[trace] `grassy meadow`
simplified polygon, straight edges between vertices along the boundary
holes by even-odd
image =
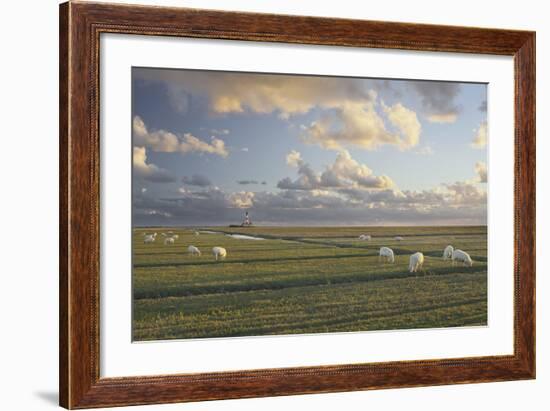
[[[135,341],[307,333],[363,331],[487,325],[487,233],[486,226],[436,227],[256,227],[244,228],[210,227],[203,229],[218,232],[195,235],[196,228],[140,228],[133,231],[133,337]],[[474,261],[473,267],[454,266],[442,260],[443,248],[449,244],[468,252]],[[417,251],[424,253],[425,259],[422,273],[408,273],[409,255]],[[378,263],[378,253],[381,246],[391,247],[396,255],[396,264]],[[225,247],[228,255],[223,261],[216,261],[210,252],[213,246]],[[180,236],[173,245],[165,245],[160,233],[170,231]],[[143,244],[143,232],[159,234],[154,244]],[[236,239],[226,235],[231,233],[262,237],[263,240]],[[201,249],[202,256],[191,256],[186,252],[189,244]],[[360,234],[371,234],[372,241],[358,240]],[[393,240],[396,235],[404,237],[403,241]]]

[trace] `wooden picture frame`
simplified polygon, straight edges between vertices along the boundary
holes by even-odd
[[[198,10],[194,9],[68,2],[60,5],[60,354],[60,405],[69,409],[315,393],[528,379],[535,378],[535,32],[413,24]],[[118,378],[100,378],[99,365],[100,340],[99,335],[99,229],[99,63],[100,37],[101,33],[123,33],[127,34],[279,42],[307,44],[447,52],[476,53],[513,56],[515,76],[515,122],[514,355],[501,356],[293,368]]]

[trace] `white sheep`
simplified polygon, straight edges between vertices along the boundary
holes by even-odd
[[[395,259],[393,250],[387,247],[381,247],[379,253],[379,259],[378,257],[379,263],[381,259],[385,262],[395,263]]]
[[[173,236],[172,234],[172,238],[175,240],[179,239],[179,235],[178,234],[174,234]]]
[[[152,233],[154,234],[146,234],[144,238],[144,242],[145,244],[149,243],[153,243],[155,241],[157,233]]]
[[[452,245],[448,245],[444,250],[442,258],[444,259],[442,260],[451,260],[454,249]]]
[[[461,250],[457,249],[453,251],[452,255],[452,259],[453,265],[458,261],[458,262],[462,262],[464,266],[470,267],[474,264],[469,254]]]
[[[196,230],[194,233],[195,236],[198,236],[199,234],[198,230],[197,232]]]
[[[162,234],[161,232],[161,236],[163,237],[166,237],[167,235],[167,234],[163,232]]]
[[[371,235],[367,235],[363,234],[359,236],[359,240],[366,241],[370,241],[372,239]]]
[[[196,247],[192,245],[191,244],[188,248],[188,250],[189,254],[194,255],[202,256],[201,255],[201,251]]]
[[[164,244],[166,245],[170,244],[174,244],[175,242],[174,238],[172,237],[168,237],[164,240]]]
[[[399,241],[403,241],[404,239],[404,238],[400,236],[396,236],[395,235],[394,240]]]
[[[221,247],[213,247],[212,250],[213,255],[214,255],[216,260],[220,259],[224,259],[226,257],[227,253],[226,249]]]
[[[409,272],[417,272],[420,268],[421,270],[424,261],[424,257],[423,253],[419,252],[416,252],[410,256],[409,268]]]

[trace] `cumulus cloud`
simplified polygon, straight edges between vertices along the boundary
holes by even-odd
[[[311,224],[315,225],[338,224],[486,224],[487,193],[481,182],[486,168],[484,163],[475,164],[479,178],[442,184],[426,190],[400,190],[388,176],[376,176],[371,169],[352,158],[348,151],[339,152],[333,162],[318,172],[305,161],[299,152],[293,150],[287,157],[288,162],[297,171],[297,179],[286,178],[279,181],[276,191],[262,190],[246,190],[226,191],[211,185],[189,185],[176,191],[177,197],[160,198],[138,192],[134,202],[136,223],[149,225],[159,223],[202,225],[225,225],[241,221],[244,208],[251,212],[254,220],[259,223],[280,224]],[[135,147],[136,174],[147,176],[163,172],[146,161],[145,148]],[[188,182],[202,179],[192,176],[183,179]],[[240,180],[243,186],[258,180]]]
[[[458,182],[450,184],[443,184],[428,190],[416,191],[402,191],[396,188],[380,190],[367,190],[355,188],[299,190],[282,190],[275,192],[266,191],[254,192],[249,191],[227,192],[214,188],[201,191],[184,191],[178,198],[156,199],[141,196],[135,202],[137,223],[150,225],[159,222],[165,223],[166,215],[171,215],[170,223],[197,225],[200,224],[223,225],[242,221],[243,209],[247,209],[258,224],[309,224],[316,225],[339,224],[447,224],[451,222],[458,224],[486,224],[486,192],[472,183]]]
[[[383,105],[383,111],[391,125],[395,128],[393,132],[387,129],[384,120],[375,108],[375,103],[371,101],[357,103],[344,102],[337,107],[322,115],[319,119],[304,127],[302,137],[305,142],[312,144],[317,144],[326,149],[340,150],[349,145],[371,150],[385,144],[394,145],[401,149],[408,149],[418,144],[420,136],[421,126],[415,113],[399,103],[392,106]]]
[[[252,112],[258,114],[267,114],[274,113],[284,119],[308,113],[315,109],[320,109],[319,118],[307,126],[302,136],[304,140],[328,149],[340,149],[348,145],[352,145],[366,149],[373,149],[384,144],[396,145],[402,149],[407,149],[417,144],[420,133],[420,124],[415,112],[399,103],[386,108],[379,113],[376,109],[378,97],[372,83],[363,79],[304,76],[272,75],[237,73],[186,72],[183,77],[180,72],[168,70],[143,70],[138,72],[141,77],[164,82],[172,88],[181,88],[193,94],[206,95],[211,112],[219,114]],[[394,130],[386,130],[384,115]]]
[[[311,166],[302,159],[301,153],[293,149],[286,157],[286,162],[289,166],[297,168],[299,177],[294,181],[288,177],[285,178],[278,182],[277,187],[282,189],[297,190],[311,190],[320,187],[320,175],[313,170]]]
[[[212,182],[206,176],[198,174],[194,174],[191,176],[186,176],[182,177],[182,182],[188,185],[203,187],[211,186]]]
[[[487,166],[485,162],[477,162],[475,165],[475,171],[477,174],[477,181],[481,183],[487,183]]]
[[[210,142],[206,142],[187,132],[181,137],[171,132],[164,130],[149,131],[141,117],[135,116],[133,120],[133,128],[134,144],[145,147],[157,152],[179,152],[183,154],[192,152],[201,153],[206,153],[218,155],[222,157],[227,157],[228,153],[223,140],[215,137],[211,137]]]
[[[228,196],[229,203],[231,207],[238,208],[248,208],[252,207],[254,198],[256,193],[245,191],[241,191],[232,193]]]
[[[418,144],[420,135],[421,127],[420,123],[415,112],[405,107],[400,102],[390,107],[389,107],[382,103],[384,111],[387,115],[390,122],[400,131],[402,140],[399,145],[403,148],[407,148],[415,146]]]
[[[370,168],[363,164],[359,163],[353,159],[348,151],[343,150],[339,152],[334,163],[328,166],[321,176],[321,182],[323,187],[347,187],[351,186],[358,187],[380,189],[384,189],[394,186],[393,181],[389,177],[384,175],[380,176],[375,176]]]
[[[478,149],[483,149],[487,144],[487,122],[482,122],[478,128],[474,130],[474,138],[471,144],[471,147]]]
[[[225,147],[225,144],[223,140],[212,137],[210,143],[205,142],[201,140],[189,133],[185,133],[178,149],[182,153],[188,153],[192,152],[205,153],[215,154],[224,157],[228,157],[228,152]]]
[[[334,189],[347,188],[358,188],[381,189],[392,187],[395,183],[387,176],[376,176],[371,169],[353,159],[348,151],[343,150],[338,153],[334,163],[330,165],[321,173],[316,172],[310,165],[303,160],[299,152],[293,150],[286,156],[287,164],[297,168],[298,178],[294,180],[288,177],[284,178],[278,182],[277,187],[281,189],[290,190],[317,190],[330,188]]]
[[[257,113],[269,113],[276,112],[285,119],[292,115],[306,113],[317,105],[330,108],[339,102],[347,100],[363,100],[368,98],[369,91],[365,89],[362,79],[304,76],[278,75],[195,71],[187,71],[183,77],[181,71],[137,69],[135,73],[141,79],[151,81],[159,81],[169,84],[170,88],[207,96],[211,110],[216,113],[239,113],[247,110]]]
[[[157,183],[168,183],[176,181],[175,177],[170,174],[170,172],[151,163],[147,163],[147,155],[145,147],[133,147],[133,163],[134,175],[138,178]]]
[[[173,152],[178,150],[179,144],[179,138],[174,134],[164,130],[160,130],[153,132],[149,132],[141,117],[135,116],[133,120],[133,130],[134,144],[140,146],[149,148],[154,151],[161,152]]]
[[[487,201],[487,195],[485,191],[468,182],[456,182],[451,184],[445,184],[446,192],[447,196],[446,200],[454,206],[462,205],[462,206],[485,205]]]
[[[419,96],[427,118],[430,122],[437,123],[455,123],[460,112],[460,106],[455,101],[460,91],[460,84],[450,82],[428,81],[415,81],[409,83]]]
[[[304,162],[303,161],[301,157],[301,153],[295,150],[291,150],[289,153],[286,157],[286,162],[289,166],[296,167],[297,167]]]

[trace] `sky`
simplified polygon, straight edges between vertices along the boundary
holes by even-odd
[[[256,225],[332,226],[337,225],[458,225],[487,224],[487,84],[391,79],[379,79],[146,68],[132,68],[133,221],[135,226],[194,226],[240,224],[247,210]]]

